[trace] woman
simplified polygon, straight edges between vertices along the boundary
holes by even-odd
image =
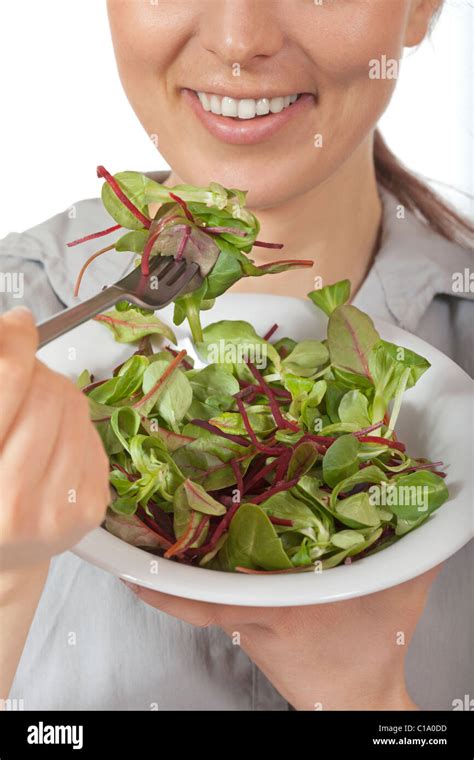
[[[450,707],[468,688],[469,625],[452,628],[468,598],[468,549],[452,558],[437,578],[408,657],[409,696],[404,675],[405,654],[439,568],[400,586],[363,598],[321,606],[285,609],[234,608],[188,601],[136,588],[133,594],[111,576],[66,553],[56,557],[102,520],[107,501],[107,463],[79,392],[35,359],[36,335],[31,313],[14,309],[0,319],[0,382],[3,390],[0,439],[2,443],[0,537],[3,563],[0,575],[0,696],[23,699],[26,709],[289,709],[417,709],[413,697],[424,707]],[[392,95],[395,79],[368,75],[373,61],[398,61],[403,46],[414,47],[424,40],[441,0],[367,0],[314,2],[310,0],[160,0],[159,4],[135,0],[109,0],[108,8],[120,77],[134,111],[173,169],[166,184],[219,182],[226,186],[249,188],[248,203],[262,221],[262,238],[284,242],[286,258],[312,258],[316,263],[311,276],[306,270],[240,283],[240,289],[305,296],[318,276],[325,284],[348,276],[352,282],[356,305],[422,336],[467,368],[472,355],[468,345],[473,293],[452,293],[452,275],[470,268],[471,256],[461,245],[473,229],[396,163],[375,128]],[[66,212],[20,235],[10,234],[1,244],[2,270],[25,274],[25,300],[39,320],[71,302],[74,278],[90,249],[66,260],[64,242],[108,224],[99,199],[75,204],[74,214]],[[82,295],[89,295],[124,272],[124,259],[113,256],[98,259]],[[70,488],[77,493],[76,503],[64,505]],[[251,252],[257,263],[265,262],[265,252]],[[4,296],[2,312],[15,303]]]

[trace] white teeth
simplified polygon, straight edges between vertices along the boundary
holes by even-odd
[[[212,94],[210,97],[210,107],[213,114],[220,115],[222,112],[221,104],[223,99],[216,95]]]
[[[210,111],[215,114],[246,120],[255,118],[257,116],[263,116],[269,113],[279,113],[286,108],[293,104],[298,98],[298,94],[274,97],[270,99],[263,97],[256,100],[251,98],[237,99],[227,96],[223,97],[215,94],[201,92],[196,93],[205,111]]]
[[[202,92],[198,92],[200,93],[197,93],[204,110],[209,111],[211,110],[210,100],[207,94]]]
[[[222,97],[222,115],[230,117],[238,117],[238,102],[236,99],[229,97]]]
[[[284,107],[284,98],[282,97],[275,97],[270,100],[270,111],[273,113],[278,113],[282,111]]]
[[[243,99],[238,101],[238,118],[243,119],[250,119],[255,117],[256,113],[256,101],[253,99]]]
[[[269,113],[270,109],[270,102],[268,98],[262,98],[257,101],[256,110],[256,114],[259,115],[265,115]]]

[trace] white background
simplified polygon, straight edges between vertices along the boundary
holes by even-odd
[[[126,169],[148,171],[167,167],[137,121],[122,91],[116,70],[108,29],[105,2],[100,0],[0,0],[0,238],[10,231],[21,231],[64,209],[79,199],[99,195],[101,183],[95,176],[95,166],[101,162],[113,173]],[[427,177],[472,194],[472,42],[474,10],[470,0],[447,0],[443,14],[431,38],[417,50],[407,52],[396,94],[383,121],[383,129],[391,147],[410,167]],[[468,199],[459,193],[453,194],[437,182],[436,187],[446,193],[466,212],[469,208]]]

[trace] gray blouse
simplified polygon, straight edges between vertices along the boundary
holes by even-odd
[[[9,697],[23,700],[25,709],[150,710],[287,710],[289,706],[247,656],[218,629],[196,629],[142,603],[114,577],[67,552],[53,559],[48,580],[33,622]],[[474,285],[468,286],[473,255],[436,235],[411,214],[402,210],[393,197],[384,193],[384,232],[380,251],[353,303],[374,316],[394,323],[432,343],[473,375],[474,371],[473,348]],[[408,651],[407,678],[412,698],[424,709],[452,709],[453,699],[462,699],[473,690],[473,555],[472,542],[447,561],[431,590],[427,606]],[[22,233],[12,233],[0,241],[0,313],[22,302],[30,307],[38,321],[75,302],[72,296],[74,280],[85,259],[98,248],[96,240],[68,250],[64,243],[109,226],[111,221],[98,198],[80,201],[54,217]],[[84,280],[81,295],[84,299],[117,279],[131,265],[132,254],[111,252],[96,260]]]

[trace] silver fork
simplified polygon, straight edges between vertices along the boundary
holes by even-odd
[[[148,277],[143,275],[139,266],[116,283],[104,289],[95,296],[52,317],[38,325],[40,348],[48,343],[122,300],[126,300],[139,307],[156,310],[163,308],[174,300],[196,276],[197,286],[202,282],[198,264],[182,259],[178,261],[171,257],[154,256],[150,261],[150,269]]]

